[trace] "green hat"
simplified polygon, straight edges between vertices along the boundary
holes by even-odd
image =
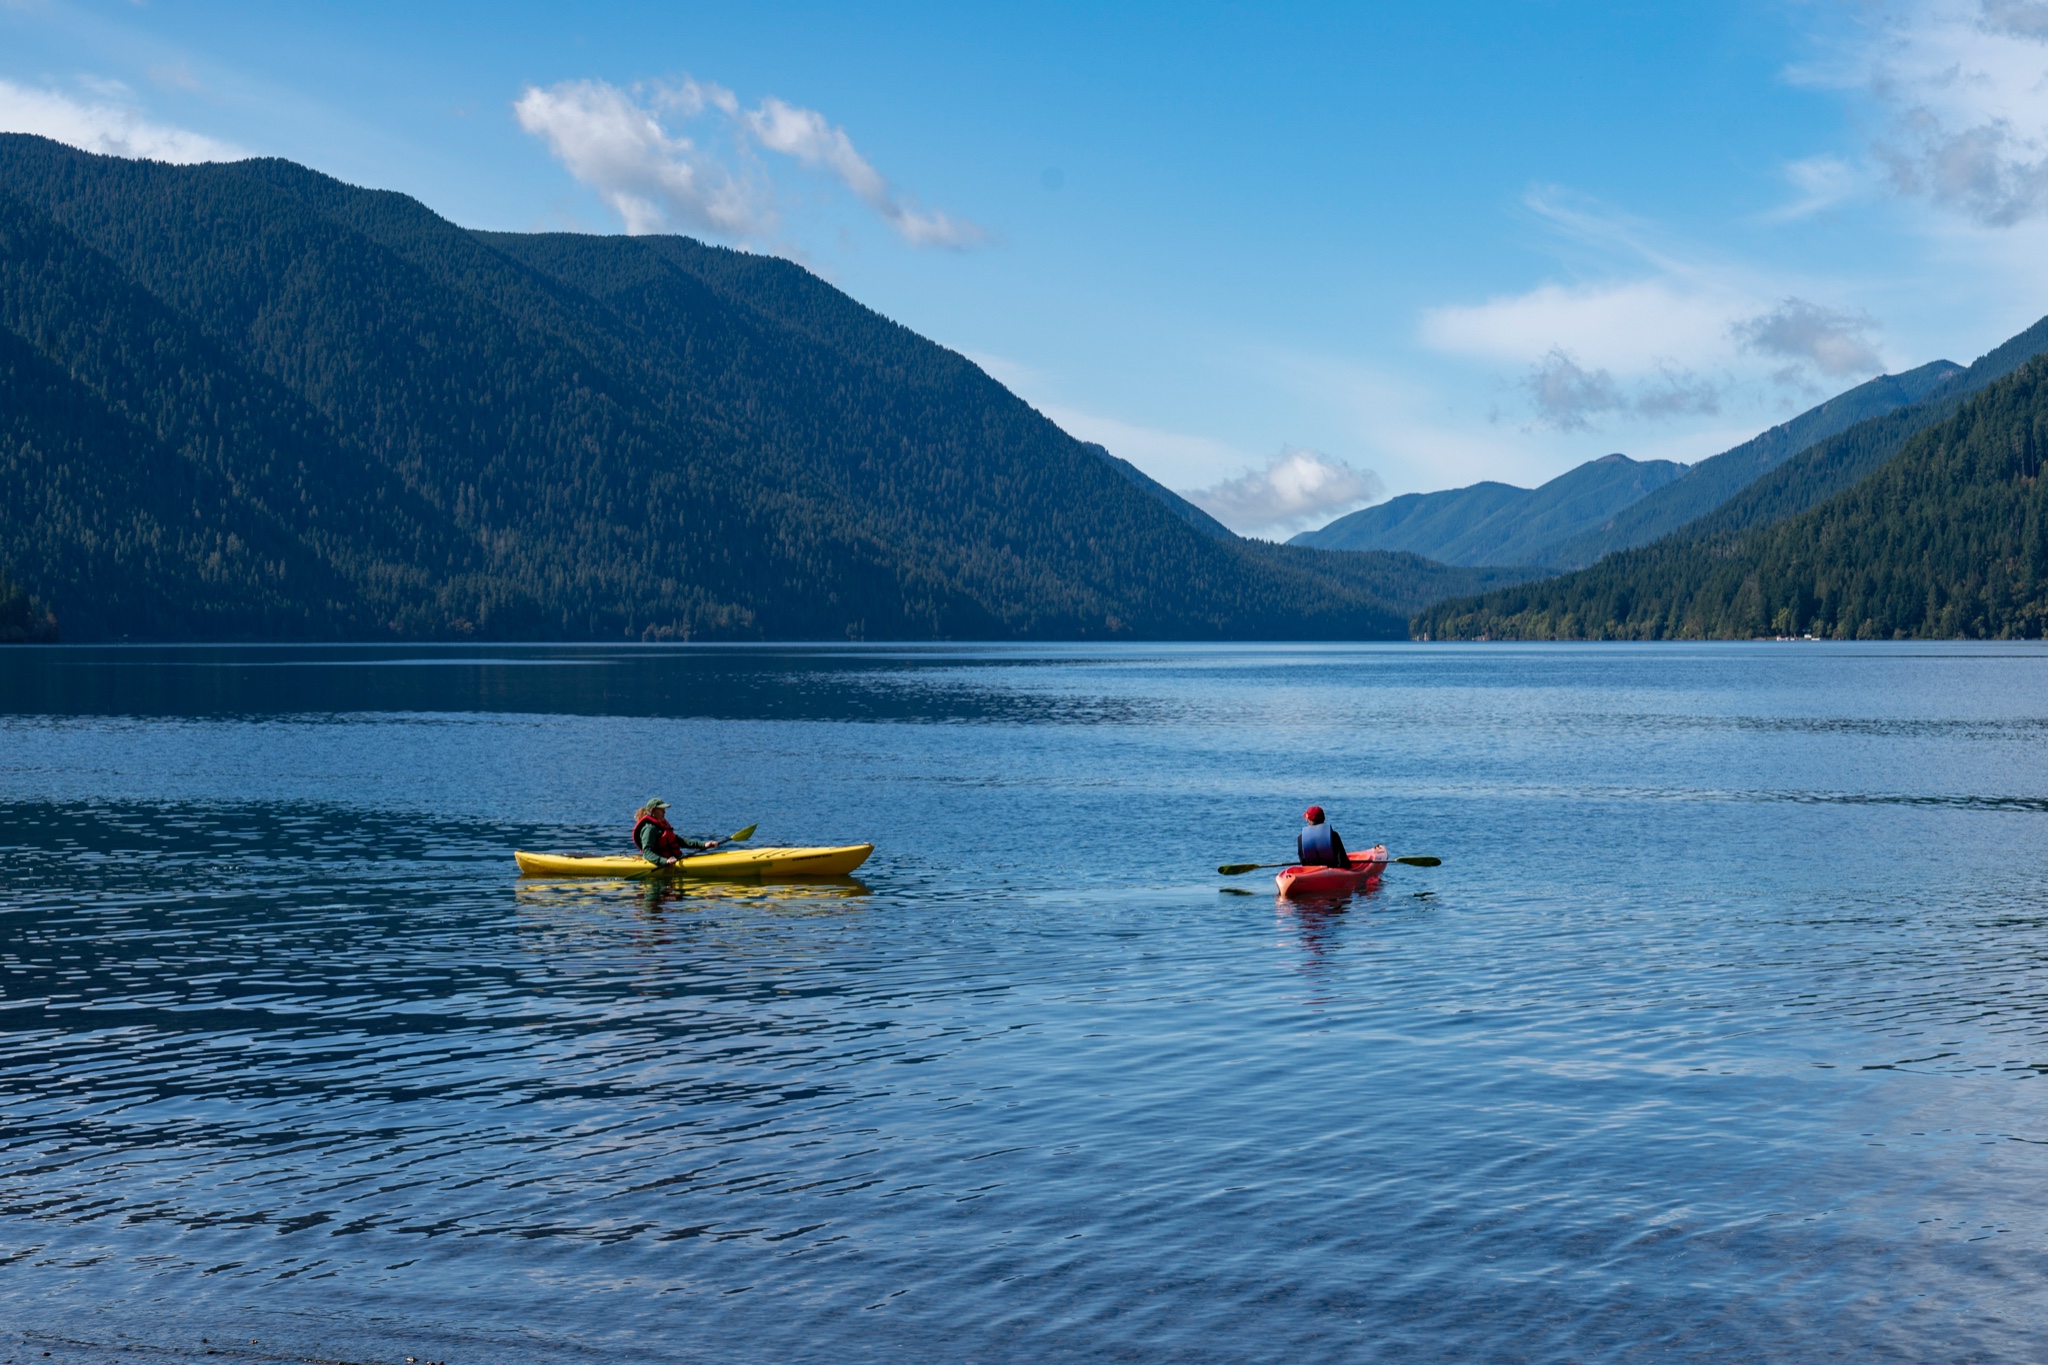
[[[643,803],[643,809],[664,809],[669,805],[666,801],[658,797],[651,797]]]

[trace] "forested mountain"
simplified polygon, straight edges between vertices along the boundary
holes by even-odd
[[[1238,540],[1100,449],[1073,440],[970,363],[867,310],[794,264],[678,239],[499,234],[461,230],[403,195],[357,189],[282,160],[178,167],[89,155],[34,136],[0,135],[0,561],[73,638],[1072,638],[1387,637],[1431,597],[1515,579],[1387,556],[1332,555]]]
[[[1708,515],[1795,455],[1867,419],[1933,399],[1955,398],[1984,386],[2048,344],[2048,331],[2038,327],[1966,370],[1946,360],[1865,382],[1730,450],[1689,467],[1662,461],[1636,463],[1616,454],[1591,461],[1532,491],[1497,483],[1396,498],[1295,537],[1293,543],[1332,549],[1401,549],[1453,564],[1512,564],[1567,570],[1594,563],[1606,554],[1647,543]]]
[[[0,644],[32,643],[56,640],[55,618],[4,571],[0,569]]]
[[[1543,565],[1551,563],[1559,546],[1580,537],[1685,474],[1688,467],[1668,461],[1637,462],[1621,454],[1610,454],[1579,466],[1532,490],[1492,481],[1428,494],[1408,494],[1346,515],[1317,530],[1296,535],[1290,544],[1332,550],[1403,550],[1456,565]]]
[[[1226,526],[1202,509],[1144,473],[1128,461],[1114,455],[1101,445],[1094,443],[1083,444],[1108,461],[1129,481],[1159,501],[1177,516],[1211,537],[1227,541],[1239,539]]]
[[[1613,551],[1646,544],[1703,517],[1796,454],[1867,419],[1923,401],[1964,369],[1950,361],[1938,360],[1901,374],[1880,376],[1832,398],[1738,446],[1692,465],[1683,476],[1618,513],[1610,520],[1556,546],[1544,562],[1551,567],[1569,569],[1591,564]],[[1984,375],[1971,391],[1999,376]]]
[[[1950,371],[1921,402],[1870,418],[1787,459],[1712,512],[1657,542],[1611,555],[1588,568],[1477,601],[1448,600],[1413,624],[1416,630],[1438,637],[1541,638],[1656,638],[1668,631],[1688,633],[1690,594],[1710,577],[1707,561],[1725,558],[1744,532],[1792,518],[1850,488],[1894,458],[1917,435],[1951,418],[1972,396],[2048,350],[2048,318],[1986,354],[1966,370]]]
[[[1557,580],[1438,606],[1417,618],[1416,633],[1429,638],[1616,639],[1731,638],[1808,633],[1838,639],[1917,637],[2039,638],[2048,626],[2048,484],[2040,478],[2048,447],[2048,358],[2042,358],[1950,409],[1953,415],[1908,437],[1890,458],[1820,503],[1786,518],[1740,527],[1732,517],[1718,530],[1693,537],[1675,537],[1611,557],[1592,568]],[[1883,439],[1847,442],[1857,428],[1835,439],[1866,451],[1884,448]],[[1906,414],[1900,412],[1865,426],[1896,431]]]

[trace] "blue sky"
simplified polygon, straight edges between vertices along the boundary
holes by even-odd
[[[1248,530],[1281,535],[1378,496],[1497,479],[1531,485],[1606,451],[1696,461],[1873,374],[1944,357],[1966,362],[2048,311],[2048,0],[1792,0],[1788,3],[1147,6],[545,4],[265,5],[166,0],[0,0],[0,126],[169,160],[278,154],[354,182],[410,192],[456,222],[495,229],[670,230],[791,256],[890,317],[972,357],[1075,434],[1099,441]]]

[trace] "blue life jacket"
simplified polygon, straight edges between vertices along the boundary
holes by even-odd
[[[1305,825],[1298,837],[1298,865],[1312,866],[1350,867],[1349,860],[1341,840],[1329,822]]]

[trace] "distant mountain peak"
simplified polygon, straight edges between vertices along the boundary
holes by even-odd
[[[1490,481],[1442,492],[1405,495],[1342,517],[1319,530],[1298,535],[1291,543],[1327,549],[1407,551],[1447,563],[1470,566],[1542,564],[1556,546],[1594,530],[1626,508],[1681,477],[1688,467],[1671,461],[1637,461],[1619,452],[1585,462],[1533,490]]]

